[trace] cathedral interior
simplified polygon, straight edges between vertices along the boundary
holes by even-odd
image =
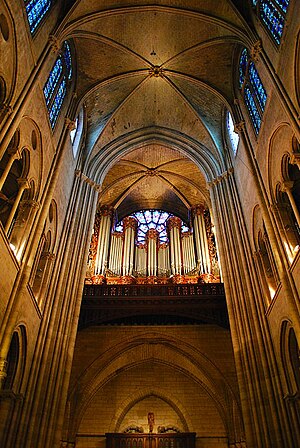
[[[0,433],[1,448],[295,448],[300,447],[300,142],[299,116],[300,95],[300,0],[0,0]]]

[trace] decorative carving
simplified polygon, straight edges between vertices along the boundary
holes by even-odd
[[[147,232],[146,237],[148,240],[151,239],[157,240],[159,238],[159,234],[157,230],[155,229],[149,229]]]
[[[243,133],[245,130],[245,121],[239,121],[241,122],[235,123],[234,128],[234,132],[238,133],[239,134]]]
[[[154,414],[153,412],[149,412],[148,415],[148,420],[149,432],[152,433],[153,431],[155,420]]]
[[[150,77],[163,77],[163,68],[159,66],[154,66],[149,69],[149,73]]]
[[[206,229],[208,244],[208,248],[210,260],[211,268],[211,273],[215,276],[219,276],[220,273],[218,260],[214,234],[212,230],[212,225],[209,210],[207,209],[204,213],[204,220]]]
[[[50,35],[49,37],[49,41],[51,48],[52,53],[58,53],[60,50],[61,45],[59,39],[55,36],[54,35]]]
[[[158,175],[158,170],[154,168],[149,168],[145,173],[146,176],[150,176],[152,177]]]
[[[143,427],[135,426],[130,426],[123,431],[125,433],[140,433],[140,434],[144,433],[144,431]]]
[[[191,212],[194,219],[195,216],[203,215],[205,209],[204,205],[200,204],[198,204],[194,206],[191,208]]]
[[[258,61],[260,53],[262,52],[262,44],[261,40],[258,40],[258,41],[254,43],[250,51],[250,54],[253,61],[256,62]]]
[[[7,360],[2,358],[1,360],[0,358],[0,384],[1,388],[4,382],[7,375],[7,368],[8,364]]]
[[[170,231],[171,229],[176,228],[181,229],[181,219],[177,217],[173,216],[167,220],[167,228],[170,233]]]
[[[136,219],[137,218],[131,217],[130,216],[123,219],[123,224],[124,232],[126,228],[131,228],[136,231],[138,223]]]
[[[67,117],[65,117],[65,124],[66,128],[70,131],[74,130],[76,126],[76,122]]]
[[[161,433],[159,434],[166,433],[178,433],[182,432],[176,427],[172,426],[158,426],[157,431],[157,433]]]
[[[105,205],[100,208],[100,212],[101,216],[111,216],[109,217],[113,218],[114,214],[115,211],[113,206]]]

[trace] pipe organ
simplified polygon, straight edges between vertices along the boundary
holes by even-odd
[[[119,232],[114,227],[114,211],[112,207],[105,206],[98,209],[96,216],[89,256],[86,283],[138,283],[161,284],[170,282],[177,283],[220,282],[219,269],[216,248],[209,212],[203,205],[197,205],[190,210],[192,228],[188,229],[184,225],[184,232],[182,220],[176,216],[169,216],[165,223],[160,222],[156,229],[152,222],[152,227],[146,230],[143,223],[144,243],[139,242],[138,233],[140,224],[135,216],[128,216],[123,219],[122,226],[118,225]],[[160,231],[163,225],[169,240],[160,241]]]

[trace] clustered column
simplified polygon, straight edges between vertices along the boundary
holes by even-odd
[[[191,209],[193,218],[193,221],[195,240],[197,259],[197,264],[199,265],[201,274],[210,272],[210,259],[209,254],[207,237],[205,224],[204,217],[204,207],[201,205],[197,205]]]
[[[100,222],[98,236],[98,243],[96,259],[96,275],[104,275],[107,267],[108,257],[108,253],[112,220],[113,215],[114,211],[113,207],[109,206],[103,206],[100,210]]]
[[[132,275],[133,270],[134,256],[134,248],[135,238],[137,227],[137,220],[132,217],[127,217],[123,219],[124,233],[124,243],[123,254],[122,275],[127,276]]]
[[[167,222],[167,226],[169,234],[170,247],[171,267],[171,273],[174,275],[181,274],[181,247],[180,243],[181,223],[181,219],[173,216],[169,218]]]

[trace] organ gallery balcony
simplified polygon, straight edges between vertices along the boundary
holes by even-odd
[[[224,328],[228,328],[228,317],[223,283],[213,283],[193,284],[86,284],[84,288],[79,325],[80,329],[93,325],[170,325],[193,324],[211,324],[218,325]]]

